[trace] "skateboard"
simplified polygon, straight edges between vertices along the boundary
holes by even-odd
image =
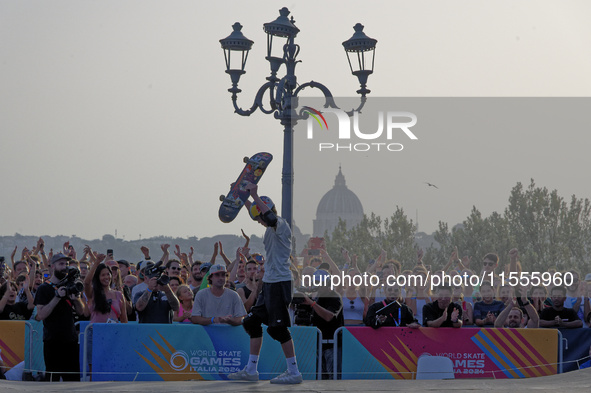
[[[257,184],[271,161],[274,157],[269,153],[262,152],[256,154],[249,158],[245,157],[243,161],[247,163],[235,183],[232,183],[230,191],[226,196],[222,195],[220,197],[221,205],[219,211],[219,217],[222,222],[228,223],[234,220],[250,195],[250,192],[243,188],[249,183]]]

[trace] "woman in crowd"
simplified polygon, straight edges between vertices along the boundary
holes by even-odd
[[[344,286],[343,297],[343,313],[345,325],[363,325],[363,322],[366,315],[369,304],[369,300],[365,293],[365,288],[359,287],[361,288],[356,287],[353,283],[354,278],[361,275],[358,269],[353,268],[348,270],[347,274],[351,279],[351,285]]]
[[[180,302],[180,306],[178,311],[176,311],[174,316],[173,321],[178,322],[191,323],[191,312],[192,314],[194,296],[192,291],[189,286],[185,284],[181,284],[178,288],[175,293]]]
[[[91,323],[120,322],[127,323],[126,302],[121,291],[112,289],[113,278],[113,274],[110,267],[101,262],[105,255],[100,254],[96,256],[90,252],[92,264],[91,269],[84,282],[84,292],[87,299],[88,311]]]
[[[173,293],[176,293],[182,284],[181,280],[179,277],[173,276],[174,277],[170,277],[169,285]]]

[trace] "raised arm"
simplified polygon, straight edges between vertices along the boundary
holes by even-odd
[[[325,249],[320,249],[320,254],[323,260],[327,262],[330,266],[330,272],[334,275],[341,275],[341,271]]]
[[[165,293],[167,297],[168,302],[173,310],[176,312],[180,309],[180,303],[178,299],[168,284],[162,288]]]
[[[510,262],[509,267],[509,273],[514,272],[519,272],[518,265],[518,260],[519,256],[518,251],[515,247],[509,251]]]
[[[210,264],[213,265],[215,264],[215,261],[217,257],[218,253],[218,248],[219,246],[217,241],[214,245],[214,252],[210,260]]]
[[[454,262],[461,263],[458,256],[458,250],[457,246],[454,246],[454,249],[451,254],[446,265],[444,266],[442,270],[445,272],[446,272],[452,267]]]
[[[222,258],[224,261],[227,268],[231,265],[232,262],[229,259],[226,255],[223,250],[222,242],[220,240],[219,245],[219,253]]]
[[[162,252],[163,250],[163,255],[161,259],[163,265],[165,265],[168,263],[169,259],[169,250],[170,244],[162,244],[161,247]]]
[[[495,321],[494,326],[496,328],[501,328],[505,326],[505,322],[509,314],[514,307],[513,299],[509,298],[506,302],[503,310],[497,317]]]

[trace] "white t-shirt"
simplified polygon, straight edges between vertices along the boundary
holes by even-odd
[[[191,316],[200,316],[208,318],[217,317],[224,317],[230,315],[233,317],[241,317],[247,314],[242,301],[237,293],[230,289],[225,288],[221,297],[216,296],[212,293],[211,288],[206,288],[208,289],[200,290],[195,296],[192,312]]]

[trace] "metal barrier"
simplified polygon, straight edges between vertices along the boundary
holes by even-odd
[[[118,380],[122,381],[153,380],[226,379],[228,373],[240,370],[239,366],[246,363],[249,353],[249,337],[241,327],[233,327],[226,325],[205,326],[186,324],[87,324],[80,324],[82,339],[82,380],[86,381],[89,375],[88,366],[90,347],[92,345],[92,381]],[[322,367],[322,333],[315,327],[292,327],[291,330],[300,369],[304,376],[313,374],[312,379],[321,379]],[[258,368],[262,379],[269,379],[285,370],[285,361],[280,344],[269,337],[266,332]],[[209,366],[211,351],[214,351],[216,365]],[[92,331],[92,344],[89,339]],[[205,363],[209,367],[201,367]]]

